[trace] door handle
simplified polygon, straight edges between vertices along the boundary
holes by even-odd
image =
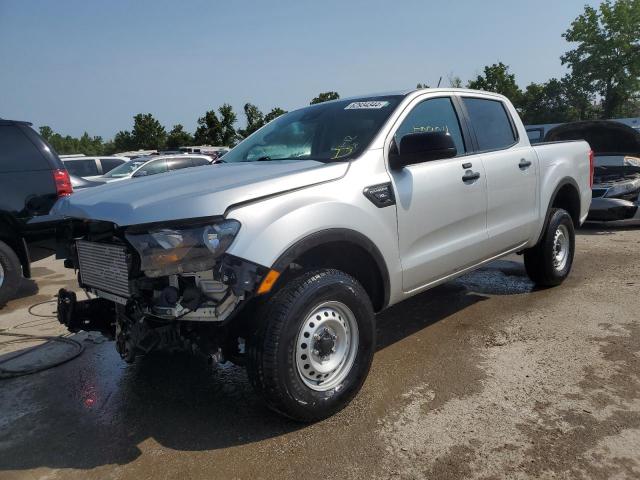
[[[480,178],[480,173],[478,172],[474,172],[470,170],[467,170],[462,178],[462,180],[464,183],[474,181]]]
[[[529,168],[532,164],[532,162],[525,159],[521,159],[519,165],[518,165],[520,169],[524,169],[522,170]]]
[[[462,168],[466,170],[472,168],[472,163],[468,162],[469,163],[464,163],[462,164]]]

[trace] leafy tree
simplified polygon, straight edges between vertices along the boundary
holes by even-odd
[[[424,83],[417,83],[416,87],[417,89],[430,88],[428,84]]]
[[[448,79],[450,87],[455,88],[461,88],[463,87],[463,83],[461,78],[452,74],[448,75]]]
[[[113,145],[116,152],[120,152],[138,149],[134,143],[131,132],[121,130],[115,134],[113,141]]]
[[[485,66],[483,75],[478,75],[476,79],[468,82],[468,88],[498,93],[503,95],[510,99],[518,107],[522,93],[515,80],[515,75],[509,72],[509,67],[500,61],[499,63],[489,66]]]
[[[270,122],[276,118],[288,112],[284,110],[279,107],[274,107],[269,113],[265,115],[264,122],[265,124]]]
[[[207,111],[204,116],[198,119],[198,126],[196,130],[194,142],[198,144],[206,144],[220,146],[233,146],[237,138],[237,134],[234,126],[237,117],[232,108],[229,104],[223,104],[218,110],[219,118],[214,110]]]
[[[243,138],[247,137],[260,128],[265,124],[265,120],[264,115],[256,106],[250,103],[246,103],[244,106],[244,110],[247,120],[247,124],[245,128],[238,130],[239,135]]]
[[[610,118],[621,113],[626,103],[635,97],[640,89],[640,0],[607,0],[600,5],[598,10],[588,5],[584,7],[584,12],[575,19],[563,36],[568,41],[577,44],[575,48],[569,51],[561,57],[562,63],[570,66],[573,77],[589,88],[590,92],[599,94],[602,98],[602,117]]]
[[[40,134],[45,140],[49,141],[54,134],[54,133],[51,127],[44,125],[46,126],[41,126],[39,129]]]
[[[561,80],[554,78],[543,84],[533,83],[527,86],[521,97],[520,107],[522,120],[526,124],[558,123],[576,120],[579,119],[568,102],[565,86]]]
[[[188,132],[184,130],[184,126],[181,124],[176,124],[168,134],[166,144],[167,148],[171,149],[175,149],[184,146],[192,144],[194,139],[192,135]]]
[[[138,114],[134,116],[134,125],[131,134],[132,141],[136,149],[161,149],[165,147],[167,139],[167,134],[165,129],[160,123],[150,112],[146,114]]]
[[[321,103],[328,101],[335,100],[339,99],[340,97],[338,93],[334,91],[327,91],[329,92],[325,92],[321,93],[316,97],[312,99],[310,103],[311,105]]]

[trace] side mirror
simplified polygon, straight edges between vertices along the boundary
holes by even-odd
[[[132,175],[134,176],[132,177],[136,177],[147,176],[148,174],[149,173],[145,170],[141,170]]]
[[[400,141],[399,150],[394,141],[389,156],[390,167],[396,171],[410,165],[430,161],[455,157],[457,154],[457,150],[450,134],[445,132],[422,132],[404,135]]]

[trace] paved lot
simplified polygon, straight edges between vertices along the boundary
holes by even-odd
[[[97,336],[77,336],[87,349],[79,358],[43,373],[0,382],[0,479],[64,478],[412,478],[640,478],[640,230],[607,231],[592,229],[580,232],[574,274],[559,288],[534,292],[517,257],[504,260],[389,309],[378,317],[379,345],[369,379],[353,404],[334,418],[307,427],[284,420],[265,409],[252,392],[242,369],[226,365],[213,369],[193,359],[178,356],[150,357],[129,367],[118,358],[113,345]],[[0,329],[30,334],[56,334],[64,332],[51,318],[29,316],[28,306],[49,299],[59,287],[74,285],[72,276],[49,258],[36,265],[37,282],[26,282],[22,297],[0,311]],[[52,312],[52,304],[41,304],[31,311],[42,316]],[[25,345],[3,345],[0,357],[8,351]]]

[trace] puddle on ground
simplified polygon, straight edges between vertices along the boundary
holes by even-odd
[[[503,260],[492,263],[484,267],[463,276],[451,282],[460,285],[469,291],[475,293],[489,295],[510,295],[528,293],[534,289],[534,284],[528,277],[523,265],[517,262]]]

